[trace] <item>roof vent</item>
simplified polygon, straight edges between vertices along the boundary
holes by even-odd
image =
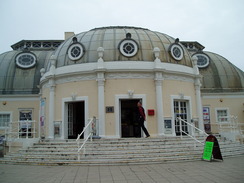
[[[73,37],[72,41],[74,42],[72,43],[76,43],[77,41],[77,37]]]
[[[127,33],[126,36],[127,39],[131,39],[131,33]]]

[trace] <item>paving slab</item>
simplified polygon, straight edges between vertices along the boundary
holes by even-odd
[[[169,163],[154,164],[134,165],[104,166],[103,165],[97,166],[44,166],[22,165],[0,164],[0,182],[3,183],[77,183],[149,183],[194,183],[244,183],[244,156],[239,156],[237,157],[232,157],[224,159],[224,161],[216,161],[210,162],[204,161],[200,161]]]

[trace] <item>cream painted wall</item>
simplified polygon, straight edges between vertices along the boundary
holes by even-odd
[[[147,109],[152,109],[156,110],[156,104],[155,87],[154,80],[150,79],[109,79],[105,81],[105,106],[114,106],[115,108],[115,95],[128,95],[128,99],[129,99],[128,90],[134,90],[134,94],[145,94],[146,96],[146,105],[145,112],[147,112]],[[115,117],[115,113],[106,113],[105,117],[106,127],[105,132],[106,130],[106,135],[111,135],[111,136],[115,135],[115,125],[116,121]],[[147,124],[148,130],[150,134],[155,134],[157,133],[157,129],[156,114],[153,116],[148,116],[146,113],[147,117]]]
[[[115,95],[128,95],[129,100],[128,90],[133,90],[135,95],[144,94],[146,97],[146,105],[145,109],[153,109],[156,111],[156,104],[155,83],[153,79],[107,79],[105,82],[105,101],[104,112],[106,106],[115,106]],[[55,121],[62,121],[62,99],[64,98],[71,97],[72,93],[76,94],[77,97],[82,96],[88,96],[89,106],[89,117],[98,116],[98,104],[97,81],[89,80],[90,81],[85,81],[66,83],[57,85],[55,89]],[[192,112],[191,114],[193,118],[198,117],[197,112],[196,98],[195,91],[194,83],[185,81],[171,80],[162,80],[163,96],[163,109],[164,117],[172,117],[172,106],[171,95],[179,96],[179,93],[181,93],[185,96],[190,96],[191,100]],[[242,98],[224,98],[223,102],[219,102],[219,98],[217,99],[208,99],[204,98],[202,101],[202,106],[210,106],[211,112],[211,122],[216,124],[215,108],[221,108],[221,107],[230,109],[230,114],[238,116],[239,122],[243,122],[244,116],[244,105],[243,107],[244,99]],[[107,136],[115,136],[115,128],[116,118],[115,113],[105,113],[105,132]],[[157,121],[156,114],[153,116],[147,116],[147,123],[148,129],[151,134],[157,134]],[[46,97],[46,135],[48,130],[49,102],[49,88],[45,88],[43,91],[43,97]],[[213,128],[214,132],[218,132]]]
[[[171,116],[172,114],[171,107],[173,104],[170,96],[173,95],[179,96],[180,93],[184,94],[184,96],[189,96],[191,97],[192,107],[192,117],[196,117],[197,116],[196,103],[196,99],[194,83],[188,82],[179,81],[175,80],[163,80],[163,85],[162,83],[163,89],[163,101],[164,117],[173,117]]]
[[[202,105],[210,107],[210,120],[212,133],[218,133],[217,122],[216,116],[216,112],[215,112],[217,108],[228,108],[229,110],[229,115],[233,115],[238,117],[238,122],[244,124],[244,97],[236,97],[233,95],[231,96],[223,96],[225,97],[218,96],[214,98],[214,97],[209,98],[208,96],[204,96],[202,100]]]
[[[89,115],[88,118],[95,116],[97,117],[98,116],[97,101],[97,95],[98,97],[97,90],[97,81],[82,81],[78,82],[73,82],[56,85],[55,90],[55,110],[54,121],[62,121],[62,99],[65,98],[73,96],[71,95],[75,93],[77,97],[84,96],[88,96]],[[44,88],[42,92],[43,93],[42,97],[47,99],[46,100],[46,106],[45,111],[46,115],[45,126],[45,132],[46,136],[48,134],[49,120],[49,88]]]
[[[97,81],[79,81],[81,82],[76,82],[60,84],[56,86],[55,91],[55,120],[60,121],[62,120],[62,99],[65,98],[70,97],[73,95],[71,94],[76,94],[77,97],[84,96],[88,96],[89,106],[89,114],[88,118],[95,116],[97,117],[98,115],[98,107],[97,103],[98,99],[97,86]]]
[[[45,98],[46,103],[45,104],[45,115],[44,128],[45,128],[44,132],[44,136],[47,137],[48,135],[48,131],[49,125],[48,127],[49,121],[49,102],[48,104],[49,100],[49,96],[50,90],[49,88],[43,88],[42,91],[42,98]]]
[[[40,103],[39,101],[39,97],[34,98],[30,99],[26,98],[25,102],[22,96],[21,98],[16,98],[16,100],[13,99],[13,98],[10,100],[6,99],[4,102],[6,101],[6,105],[3,105],[3,102],[0,103],[0,111],[3,112],[11,112],[12,116],[11,117],[13,122],[17,122],[19,119],[19,111],[22,109],[32,109],[32,119],[36,121],[35,125],[36,131],[37,132],[36,137],[37,137],[40,135],[38,134],[39,130],[39,107]],[[1,130],[0,133],[3,134],[5,130]]]

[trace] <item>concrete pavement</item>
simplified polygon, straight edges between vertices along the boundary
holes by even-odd
[[[244,156],[236,157],[227,158],[222,162],[213,162],[199,161],[189,162],[169,163],[159,164],[137,165],[109,166],[42,166],[18,165],[0,164],[0,182],[3,183],[184,183],[244,183]]]

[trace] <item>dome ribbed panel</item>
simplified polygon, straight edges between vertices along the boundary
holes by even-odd
[[[67,65],[80,64],[86,63],[97,62],[98,57],[97,50],[98,47],[103,47],[105,51],[104,52],[104,56],[103,58],[105,62],[116,61],[154,61],[153,48],[157,47],[161,50],[160,54],[160,58],[162,62],[172,63],[177,64],[184,65],[192,67],[191,59],[186,49],[182,46],[184,52],[184,56],[181,61],[177,61],[173,59],[168,51],[170,45],[175,42],[175,39],[165,34],[157,32],[151,31],[147,29],[132,27],[105,27],[101,28],[98,28],[85,32],[75,35],[77,37],[77,41],[84,46],[85,50],[83,57],[76,61],[71,61],[68,57],[67,52],[69,47],[72,43],[72,38],[70,38],[63,43],[56,51],[57,59],[57,67],[62,67]],[[120,53],[118,47],[121,41],[125,39],[127,33],[131,33],[131,39],[137,42],[139,48],[137,53],[132,57],[127,57]]]

